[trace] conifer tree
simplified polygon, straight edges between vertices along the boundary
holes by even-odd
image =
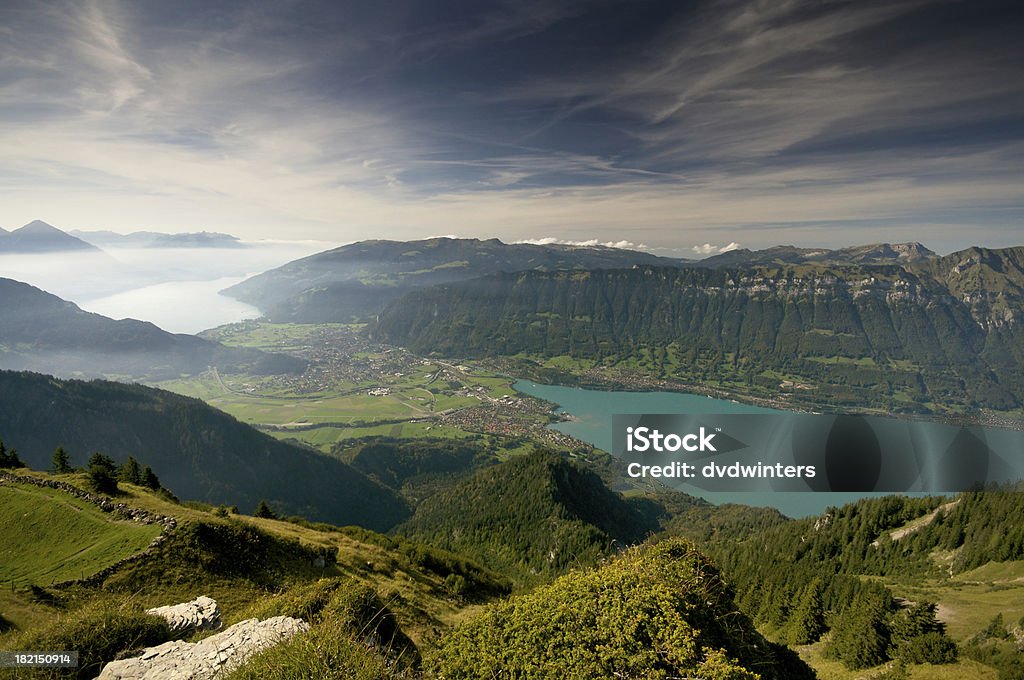
[[[278,518],[276,514],[265,500],[261,500],[254,513],[255,517],[274,519]]]
[[[18,455],[16,449],[7,449],[1,439],[0,442],[0,468],[17,468],[26,467],[25,465]]]
[[[71,472],[72,468],[70,464],[70,458],[67,452],[62,446],[58,446],[54,452],[52,458],[52,464],[53,472],[57,474],[66,474]]]
[[[140,484],[153,490],[158,490],[161,488],[161,484],[157,476],[149,466],[146,466],[143,470],[140,477]]]
[[[119,478],[123,481],[134,484],[142,484],[142,471],[138,462],[133,456],[129,456],[121,466],[119,472]]]
[[[798,606],[790,618],[788,627],[787,636],[791,644],[801,645],[815,643],[826,630],[824,611],[824,607],[821,596],[822,586],[820,579],[815,579],[804,591]]]

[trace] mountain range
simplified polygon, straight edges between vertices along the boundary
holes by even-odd
[[[70,234],[84,241],[99,247],[168,248],[240,248],[245,247],[239,238],[226,233],[208,232],[177,233],[173,234],[147,231],[140,231],[124,234],[108,231],[91,231],[71,230]]]
[[[35,220],[11,232],[0,228],[0,253],[38,254],[68,252],[97,252],[106,247],[137,248],[241,248],[245,246],[238,237],[218,232],[166,233],[147,231],[138,231],[126,234],[103,230],[93,231],[73,230],[65,231],[40,220]]]
[[[226,294],[260,308],[270,320],[302,322],[350,321],[372,319],[385,305],[409,291],[426,286],[472,279],[501,272],[624,269],[640,265],[713,268],[787,264],[899,264],[923,262],[938,256],[919,243],[875,244],[831,250],[780,246],[757,251],[738,249],[700,260],[665,257],[639,251],[599,246],[574,246],[558,244],[506,244],[497,239],[434,238],[421,241],[403,242],[377,240],[359,242],[303,258],[253,277],[225,290]]]
[[[453,282],[412,291],[387,306],[370,330],[375,338],[425,354],[476,357],[527,354],[548,357],[565,355],[590,359],[600,364],[653,356],[655,376],[686,378],[696,383],[733,380],[776,394],[783,389],[833,407],[871,404],[893,409],[923,412],[951,407],[1013,409],[1024,403],[1024,379],[1019,368],[1024,360],[1024,247],[1001,249],[970,248],[941,258],[914,248],[897,264],[810,262],[759,264],[723,268],[639,266],[628,270],[526,272],[494,275],[469,282]]]
[[[35,220],[14,231],[0,230],[0,254],[9,253],[27,254],[78,251],[100,251],[95,246],[67,233],[40,220]]]
[[[227,289],[223,293],[260,308],[269,319],[276,321],[311,322],[349,321],[373,318],[387,303],[414,289],[435,284],[472,279],[497,272],[612,269],[628,268],[637,265],[677,266],[684,261],[636,251],[597,246],[587,247],[560,245],[506,244],[497,239],[482,240],[443,238],[404,242],[380,240],[363,241],[312,255],[260,274]]]
[[[754,251],[743,248],[733,250],[693,262],[694,265],[714,268],[736,266],[769,265],[810,263],[831,264],[900,264],[925,261],[939,256],[918,242],[890,244],[885,243],[846,247],[838,249],[804,248],[788,245],[782,245]]]

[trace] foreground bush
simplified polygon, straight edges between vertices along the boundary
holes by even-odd
[[[342,678],[355,680],[405,677],[420,659],[415,646],[400,628],[393,614],[372,587],[349,578],[328,578],[292,589],[280,595],[259,602],[244,615],[262,619],[274,616],[289,616],[310,622],[312,627],[310,631],[262,653],[229,676],[231,680],[284,679],[299,678],[320,679]]]
[[[228,680],[376,680],[407,677],[408,671],[395,662],[386,652],[369,644],[353,635],[350,630],[328,617],[308,633],[297,636],[258,655],[243,666],[224,678]]]
[[[718,573],[690,543],[678,539],[634,548],[598,569],[571,573],[531,592],[490,606],[480,616],[448,633],[425,662],[426,673],[448,679],[494,677],[525,678],[543,677],[644,678],[699,677],[705,680],[797,679],[814,677],[810,669],[790,651],[766,641],[734,605],[731,592]]]

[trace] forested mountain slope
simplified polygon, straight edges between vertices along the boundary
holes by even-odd
[[[470,279],[497,272],[622,268],[640,264],[678,265],[685,261],[628,250],[596,246],[586,247],[561,245],[507,244],[497,240],[442,238],[403,242],[380,240],[363,241],[309,256],[253,277],[226,290],[226,294],[259,307],[271,320],[307,322],[342,321],[371,318],[389,302],[407,291],[432,284]]]
[[[788,382],[818,385],[820,400],[837,405],[873,403],[897,410],[924,411],[947,407],[1013,409],[1024,403],[1024,326],[1024,248],[992,250],[974,248],[941,258],[932,258],[901,265],[836,265],[800,264],[728,269],[641,267],[619,270],[503,274],[414,291],[388,306],[371,330],[375,337],[420,352],[473,357],[526,354],[621,361],[649,350],[667,369],[694,381],[730,375],[770,390]]]
[[[61,380],[38,374],[0,371],[0,439],[13,447],[30,467],[48,470],[54,450],[59,446],[67,448],[74,466],[84,465],[91,453],[99,451],[122,463],[129,455],[154,469],[163,485],[182,498],[237,506],[249,512],[265,499],[281,514],[296,514],[341,525],[354,524],[384,530],[403,520],[407,512],[405,504],[397,495],[338,460],[275,439],[198,400],[143,386],[102,381]]]

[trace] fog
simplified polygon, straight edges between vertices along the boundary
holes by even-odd
[[[219,291],[256,274],[336,245],[317,241],[285,242],[260,241],[238,248],[107,248],[103,252],[0,255],[0,276],[28,283],[76,304],[84,309],[117,319],[130,318],[149,321],[171,332],[194,333],[223,324],[259,316],[256,308],[223,295]]]

